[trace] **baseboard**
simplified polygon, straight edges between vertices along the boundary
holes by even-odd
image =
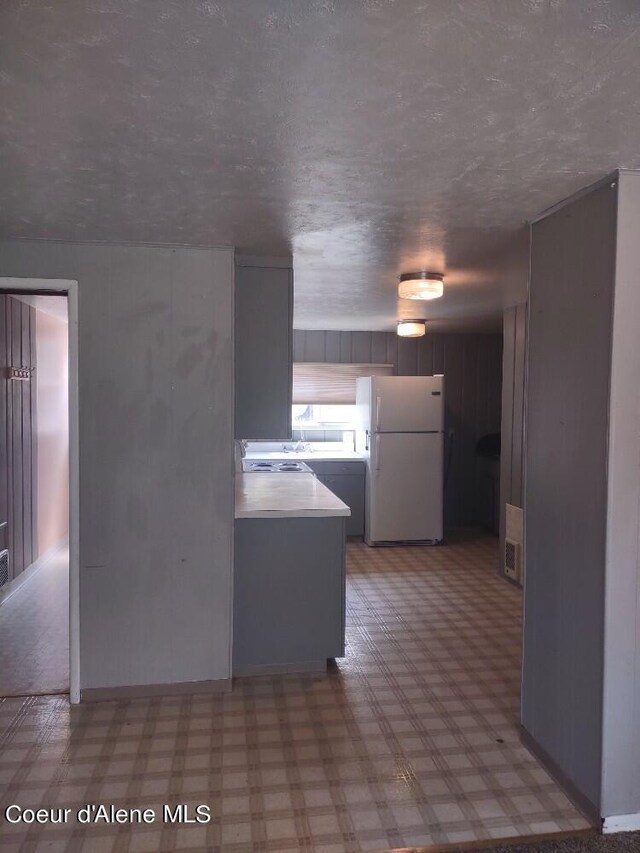
[[[365,537],[364,542],[368,547],[381,548],[412,547],[410,546],[418,547],[423,546],[436,547],[444,544],[444,539],[433,539],[386,541],[382,540],[368,541]]]
[[[232,679],[227,679],[197,681],[125,686],[81,689],[80,703],[118,700],[160,696],[170,696],[190,694],[215,694],[231,692],[232,686]]]
[[[640,813],[608,816],[603,819],[602,826],[602,830],[603,834],[607,834],[640,831]]]
[[[234,677],[248,677],[290,674],[302,674],[325,673],[327,669],[327,658],[319,661],[309,661],[286,664],[246,665],[242,665],[234,666],[233,671]]]
[[[573,803],[596,828],[601,822],[599,808],[588,799],[575,785],[565,773],[525,728],[521,724],[520,731],[520,736],[523,744],[542,764],[549,773],[558,783]]]
[[[69,539],[65,536],[32,563],[16,578],[4,586],[0,590],[0,604],[6,602],[13,595],[41,569],[62,550],[68,547]]]

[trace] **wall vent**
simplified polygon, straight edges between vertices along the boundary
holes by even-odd
[[[9,579],[9,551],[6,549],[0,552],[0,588],[7,583]]]
[[[505,576],[520,583],[523,581],[523,510],[513,505],[506,503],[506,515],[505,536],[503,558],[503,569]]]

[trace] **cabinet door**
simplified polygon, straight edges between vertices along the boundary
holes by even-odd
[[[334,475],[332,476],[318,476],[319,480],[325,485],[341,500],[351,508],[351,516],[346,519],[346,536],[364,536],[364,477],[345,475]]]
[[[291,439],[292,359],[292,270],[288,268],[249,266],[236,266],[235,282],[235,438],[258,439]]]
[[[339,475],[346,475],[364,477],[365,467],[364,461],[357,460],[337,461],[318,461],[306,458],[306,463],[314,472],[319,477]]]
[[[271,671],[303,671],[305,665],[314,662],[325,665],[327,658],[344,657],[345,553],[344,519],[340,517],[314,518],[237,519],[235,524],[233,650],[233,668],[236,675],[254,675]]]

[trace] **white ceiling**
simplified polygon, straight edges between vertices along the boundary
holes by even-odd
[[[404,0],[202,0],[188,4],[178,0],[4,0],[0,8],[0,231],[5,237],[237,246],[248,253],[293,254],[296,274],[295,326],[302,328],[389,329],[399,316],[428,316],[446,327],[491,327],[503,306],[524,297],[526,282],[526,219],[617,167],[640,168],[640,4],[635,0],[433,0],[421,3]],[[446,297],[433,304],[397,304],[396,275],[419,267],[447,273]]]

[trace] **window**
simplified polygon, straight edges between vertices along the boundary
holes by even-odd
[[[349,404],[293,404],[292,409],[292,427],[297,430],[314,429],[331,430],[352,430],[354,426],[356,409],[355,405]]]
[[[293,366],[293,404],[305,404],[339,406],[355,404],[356,379],[360,377],[379,375],[392,375],[394,365],[296,362]]]
[[[375,375],[392,375],[393,365],[376,364],[296,362],[293,366],[293,393],[292,424],[293,430],[305,430],[348,431],[354,429],[356,420],[355,398],[356,394],[356,378]]]

